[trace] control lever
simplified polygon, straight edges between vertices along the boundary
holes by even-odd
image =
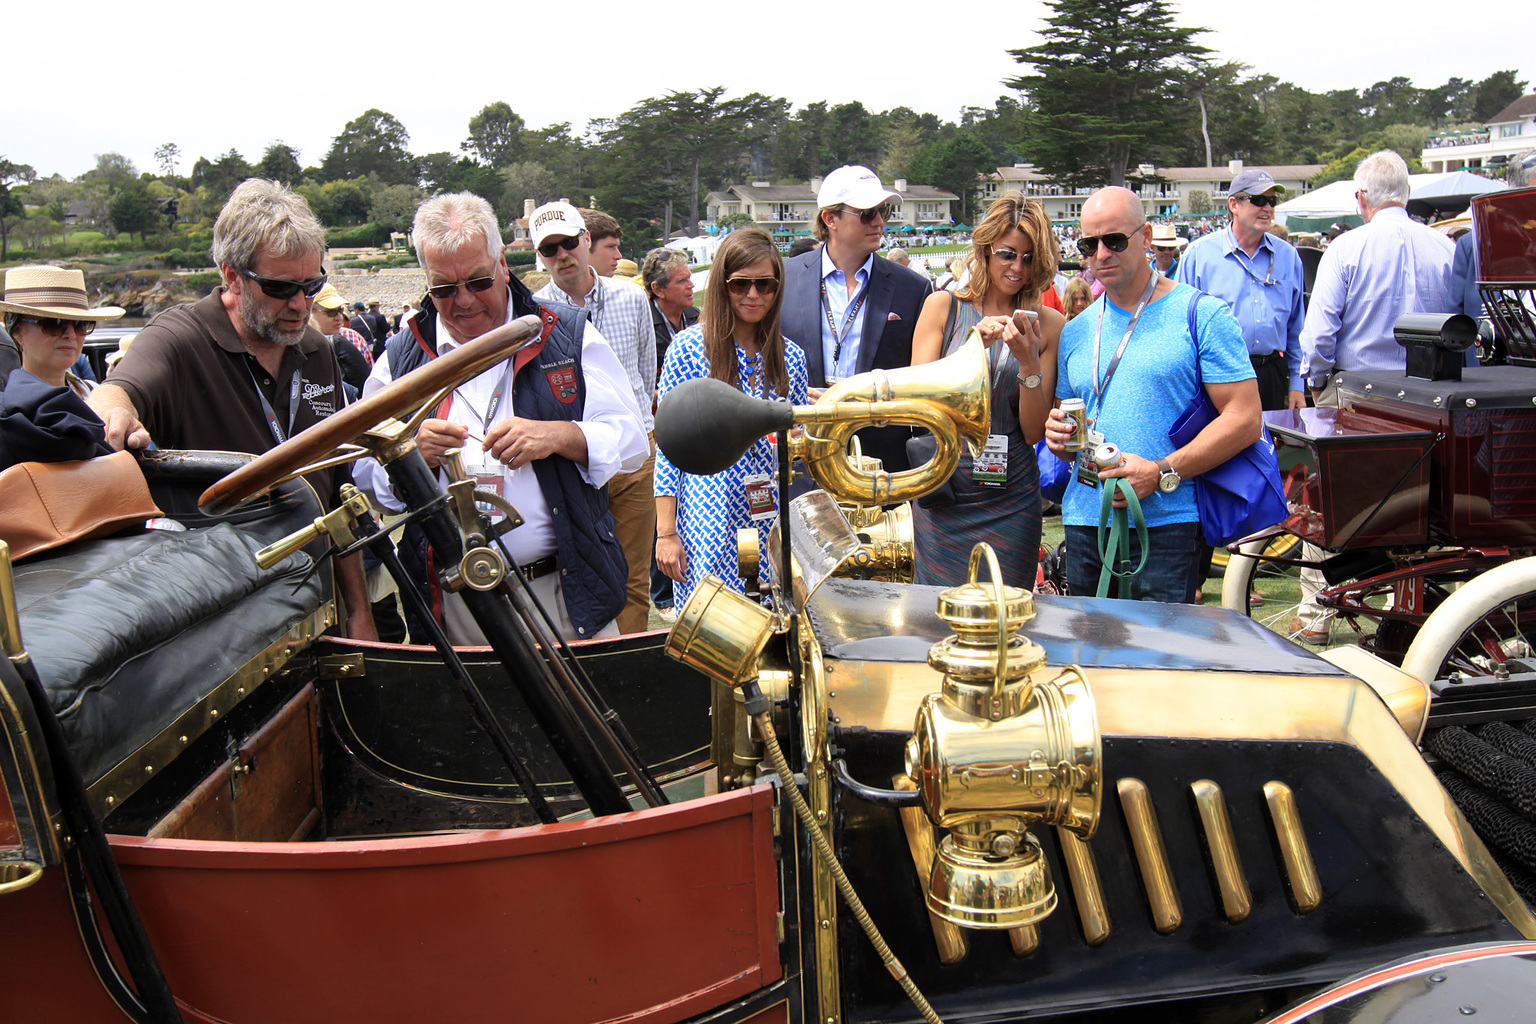
[[[257,564],[264,569],[270,568],[289,555],[324,535],[329,536],[336,548],[345,548],[357,540],[356,525],[359,517],[372,515],[367,497],[353,485],[345,484],[340,489],[341,503],[334,510],[316,519],[308,526],[261,549],[256,556]]]

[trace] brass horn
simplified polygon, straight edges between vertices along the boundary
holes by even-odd
[[[947,480],[959,463],[961,439],[969,443],[974,458],[983,448],[991,425],[989,367],[985,347],[974,329],[959,349],[937,362],[890,370],[873,370],[847,379],[827,390],[814,405],[793,407],[793,421],[807,426],[800,437],[791,440],[791,456],[802,459],[810,476],[824,489],[841,500],[873,504],[889,504],[918,498]],[[936,438],[936,455],[925,465],[893,473],[880,469],[867,471],[851,462],[847,452],[849,439],[858,428],[901,423],[927,428]]]

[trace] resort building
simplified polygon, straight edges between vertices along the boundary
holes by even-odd
[[[1224,211],[1231,181],[1244,167],[1243,161],[1235,160],[1221,167],[1157,167],[1142,164],[1126,186],[1139,193],[1147,218],[1186,217]],[[1039,200],[1053,221],[1073,222],[1079,219],[1084,201],[1099,187],[1071,187],[1059,185],[1027,163],[1001,168],[984,177],[979,187],[982,207],[1007,191],[1016,190]],[[1269,172],[1290,198],[1308,191],[1307,180],[1322,169],[1322,164],[1303,165],[1255,165]]]
[[[1426,172],[1450,172],[1459,170],[1500,169],[1516,157],[1536,149],[1536,93],[1522,97],[1493,116],[1481,130],[1445,132],[1434,136],[1422,152],[1421,161]]]
[[[823,180],[817,176],[808,182],[773,184],[767,181],[757,181],[710,192],[706,198],[705,223],[711,227],[718,225],[721,218],[733,214],[745,214],[756,224],[776,235],[810,236],[817,208],[816,197]],[[904,230],[920,231],[951,226],[955,223],[960,197],[949,191],[931,186],[909,184],[906,179],[897,179],[888,187],[900,197],[895,203],[895,213],[887,223],[887,232],[898,233]]]

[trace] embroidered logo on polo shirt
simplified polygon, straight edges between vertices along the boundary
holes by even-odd
[[[317,418],[324,418],[334,414],[336,408],[332,400],[318,400],[321,396],[332,395],[335,390],[335,383],[323,385],[311,382],[305,382],[301,396],[307,401],[312,411]]]
[[[576,400],[578,391],[574,358],[544,366],[544,372],[554,397],[563,404],[573,404]]]

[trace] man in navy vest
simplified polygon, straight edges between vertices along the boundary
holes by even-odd
[[[651,451],[624,369],[582,309],[535,301],[525,286],[509,274],[495,214],[487,202],[469,192],[435,197],[417,209],[412,236],[428,282],[428,298],[387,344],[364,389],[365,396],[433,358],[526,314],[539,314],[545,322],[541,340],[457,388],[437,417],[425,420],[416,439],[423,456],[434,469],[445,451],[459,449],[479,488],[499,491],[521,514],[525,522],[505,537],[519,570],[566,640],[618,635],[614,618],[624,605],[627,566],[608,505],[606,483],[616,474],[641,468]],[[449,639],[456,644],[484,644],[484,639],[455,594],[439,602],[421,543],[408,533],[401,543],[402,558],[432,593]],[[378,464],[360,464],[356,476],[387,507],[399,507]]]

